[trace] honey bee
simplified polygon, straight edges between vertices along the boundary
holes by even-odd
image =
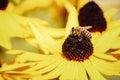
[[[85,27],[73,27],[71,33],[72,35],[73,33],[76,37],[76,34],[78,36],[82,36],[80,35],[87,37],[85,38],[91,39],[92,37],[91,33],[86,29],[88,29],[93,28],[91,26],[87,26]]]

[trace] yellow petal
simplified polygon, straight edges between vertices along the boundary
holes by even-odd
[[[105,18],[108,24],[109,24],[109,23],[112,18],[118,11],[116,8],[113,8],[104,13]]]
[[[92,64],[93,65],[102,73],[108,75],[114,75],[119,73],[120,71],[120,64],[119,66],[120,63],[118,61],[119,64],[116,63],[118,62],[108,62],[104,60],[99,59],[94,57],[91,57],[90,60]]]
[[[99,54],[104,53],[108,50],[109,50],[109,48],[113,45],[111,44],[115,39],[116,38],[117,38],[120,33],[120,28],[115,28],[117,29],[109,30],[109,31],[102,34],[101,38],[99,38],[99,40],[95,46],[94,47],[94,53],[98,53],[96,54],[101,53]]]
[[[55,68],[55,69],[50,72],[46,74],[41,75],[43,76],[33,78],[32,80],[45,80],[57,78],[64,72],[64,69],[66,65],[66,62],[64,61],[59,65]]]
[[[64,72],[63,73],[60,77],[60,80],[74,80],[74,74],[75,76],[74,71],[75,66],[74,68],[75,63],[73,62],[67,62],[65,69],[64,67]]]
[[[34,71],[38,70],[37,73],[30,73],[32,74],[36,74],[41,73],[41,74],[45,72],[47,70],[49,70],[54,68],[62,61],[59,59],[56,60],[56,56],[55,59],[53,55],[52,57],[54,59],[52,59],[48,57],[48,59],[46,59],[40,62],[36,65],[31,68],[26,70],[27,71]]]
[[[11,48],[11,44],[10,39],[12,37],[23,37],[23,33],[26,33],[27,32],[24,26],[26,24],[27,20],[19,16],[9,13],[0,11],[0,27],[1,25],[0,30],[0,37],[1,41],[0,39],[0,45],[6,48],[10,49]],[[20,20],[23,20],[21,21],[22,23],[21,25]],[[19,23],[18,21],[19,19]]]
[[[106,80],[96,69],[95,67],[94,69],[94,67],[90,62],[89,60],[85,60],[83,64],[85,67],[89,76],[91,80]]]
[[[75,64],[74,71],[75,76],[74,74],[75,77],[74,80],[81,80],[81,77],[79,71],[79,66],[78,68],[79,64],[77,61]]]
[[[119,22],[120,24],[120,20],[114,20],[116,21],[111,21],[108,25],[107,30],[111,30],[119,27],[120,26]]]
[[[7,71],[3,73],[14,75],[19,75],[17,76],[22,75],[26,75],[28,74],[22,71],[16,71],[12,70],[14,71],[11,70],[9,71]]]
[[[30,23],[30,26],[37,40],[40,47],[47,49],[50,53],[54,54],[58,54],[61,53],[61,46],[54,41],[56,40],[54,40],[49,36],[46,34],[42,32],[40,33],[34,25],[35,24]]]
[[[79,10],[81,8],[87,3],[91,0],[78,0],[78,5],[77,9]]]
[[[7,54],[11,54],[16,55],[23,53],[25,51],[19,50],[10,50],[6,51]]]
[[[112,44],[111,49],[120,49],[120,44],[119,40],[120,42],[120,37],[119,37],[115,39]]]
[[[11,78],[12,80],[16,80],[16,78],[21,80],[31,78],[32,76],[25,74],[27,73],[13,71],[9,71],[4,73],[7,75],[5,76]],[[10,79],[5,79],[8,80]]]
[[[24,52],[23,54],[17,55],[16,60],[14,61],[23,63],[29,61],[40,61],[45,59],[49,59],[47,57],[51,58],[50,57],[52,56],[44,55],[43,55],[36,53]],[[26,56],[27,56],[27,57],[26,58]]]
[[[94,56],[99,58],[104,59],[110,61],[116,61],[118,60],[114,57],[113,56],[101,53],[96,54],[98,53],[94,54]]]
[[[59,38],[64,37],[65,33],[65,29],[63,28],[58,28],[46,27],[41,27],[45,30],[44,31],[46,30],[48,32],[45,32],[51,36],[51,37],[55,38]]]
[[[4,80],[4,79],[0,74],[0,80]]]
[[[24,72],[28,72],[28,73],[32,74],[32,73],[30,73],[32,71],[34,72],[36,70],[46,67],[46,66],[49,66],[50,64],[53,63],[53,61],[50,61],[50,63],[48,61],[44,61],[36,64],[38,64],[24,71]],[[35,74],[33,73],[33,74]]]
[[[22,2],[18,5],[17,5],[13,11],[14,12],[18,14],[22,14],[30,10],[32,10],[36,8],[43,8],[48,6],[53,2],[50,0],[45,1],[41,0],[36,0],[32,1],[32,0],[27,1],[27,0]],[[42,3],[42,4],[41,5],[41,3]],[[27,6],[26,7],[26,5],[27,5]]]
[[[76,27],[79,26],[78,19],[78,14],[74,6],[73,6],[68,2],[66,0],[64,4],[66,9],[67,9],[68,13],[68,18],[66,26],[66,31],[65,36],[67,37],[69,35],[72,28],[72,27]]]
[[[40,74],[48,73],[55,69],[58,66],[63,62],[63,60],[59,60],[58,58],[57,60],[50,64],[50,65],[48,65],[42,68],[40,67],[40,69],[38,69],[38,70],[37,69],[33,71],[32,69],[32,73],[31,70],[27,70],[28,73],[32,74],[32,75],[40,75]],[[49,63],[51,62],[48,60]],[[41,63],[40,63],[41,64]],[[37,70],[37,71],[36,70]],[[25,71],[26,72],[26,71]]]
[[[53,27],[49,27],[47,24],[45,25],[45,24],[43,24],[44,25],[43,27],[38,27],[41,26],[41,20],[36,19],[36,20],[34,19],[34,20],[32,20],[33,23],[36,24],[36,26],[39,31],[42,31],[51,36],[51,37],[53,37],[53,38],[61,38],[61,37],[64,37],[64,33],[65,33],[65,28],[53,28]],[[45,26],[45,27],[44,26]]]
[[[119,54],[120,54],[120,50],[116,50],[118,51],[111,52],[107,54],[117,54],[115,55]],[[119,55],[119,56],[120,56],[120,55]]]
[[[93,33],[92,34],[92,39],[91,40],[93,44],[93,46],[95,46],[99,40],[100,36],[101,38],[101,33],[97,32]]]
[[[84,65],[80,63],[78,63],[78,66],[79,78],[80,76],[79,80],[89,80],[87,75],[86,72]]]
[[[0,72],[5,71],[13,70],[21,67],[30,66],[34,65],[36,63],[26,63],[22,64],[16,64],[4,66],[1,68],[0,67]]]
[[[4,80],[13,80],[13,79],[10,75],[6,74],[3,74],[2,76]]]
[[[34,71],[45,67],[49,66],[55,62],[56,60],[53,58],[48,56],[48,58],[43,60],[44,61],[41,61],[36,65],[24,71]],[[50,61],[49,62],[49,60],[50,60]]]
[[[42,53],[42,49],[39,48],[36,38],[35,40],[35,37],[27,37],[27,34],[25,38],[25,39],[29,44],[33,46],[37,49],[39,50],[40,49],[41,54]]]
[[[62,45],[64,43],[65,39],[65,37],[63,38],[57,39],[56,41],[57,43]]]

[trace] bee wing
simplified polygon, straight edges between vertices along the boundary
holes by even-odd
[[[84,26],[84,29],[88,29],[92,28],[92,26]]]
[[[80,27],[82,26],[77,26],[77,28],[89,29],[93,27],[91,26],[84,26]]]

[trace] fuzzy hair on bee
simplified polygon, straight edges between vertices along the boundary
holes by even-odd
[[[93,38],[92,37],[91,33],[86,29],[90,29],[91,27],[92,26],[88,26],[86,27],[73,27],[71,33],[72,34],[74,34],[74,36],[80,36],[78,37],[83,36],[84,36],[89,39]]]

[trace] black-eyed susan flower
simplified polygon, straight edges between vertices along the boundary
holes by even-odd
[[[0,72],[8,74],[5,76],[12,79],[14,76],[14,78],[18,76],[21,78],[29,79],[34,80],[47,80],[51,79],[68,80],[83,80],[81,79],[87,80],[91,79],[92,80],[106,80],[106,78],[102,76],[104,75],[119,75],[120,70],[119,67],[120,67],[119,62],[117,59],[109,55],[103,54],[98,53],[98,50],[96,54],[95,48],[90,40],[92,36],[91,36],[90,32],[83,28],[77,27],[73,27],[75,28],[72,28],[71,32],[65,40],[63,44],[60,46],[62,46],[62,50],[60,49],[57,50],[59,51],[54,50],[53,46],[57,47],[58,46],[54,45],[56,43],[52,43],[52,45],[44,39],[45,42],[51,47],[50,49],[52,50],[51,53],[56,53],[54,52],[58,53],[53,55],[48,55],[36,54],[28,52],[22,51],[15,51],[15,53],[12,51],[10,52],[11,54],[16,54],[17,56],[16,60],[15,60],[14,64],[10,65],[3,65],[3,66],[0,71]],[[38,30],[37,30],[33,24],[30,25],[36,37],[40,39],[41,35]],[[51,43],[52,38],[46,36],[42,38],[45,38],[47,38]],[[43,35],[45,35],[44,32]],[[5,74],[0,74],[3,75]],[[11,76],[6,76],[9,75]],[[16,74],[18,75],[15,75]]]
[[[120,35],[119,28],[119,20],[111,21],[111,17],[115,14],[116,10],[117,9],[112,9],[107,12],[104,14],[103,13],[100,8],[95,2],[92,1],[88,3],[85,6],[85,7],[90,7],[90,9],[88,8],[88,11],[93,11],[96,9],[98,13],[92,12],[90,17],[90,15],[84,12],[87,10],[83,7],[84,13],[81,11],[80,12],[76,11],[75,7],[71,7],[68,3],[63,2],[63,3],[69,14],[68,16],[68,20],[66,24],[66,29],[62,29],[60,30],[54,29],[44,28],[46,27],[40,28],[39,25],[40,27],[39,22],[40,21],[36,21],[32,22],[35,23],[35,24],[40,31],[41,33],[41,29],[46,30],[45,34],[46,33],[48,34],[52,37],[56,39],[57,37],[57,41],[60,42],[62,41],[63,42],[65,38],[69,33],[72,27],[75,26],[79,26],[79,24],[86,24],[88,25],[80,25],[82,26],[92,26],[91,31],[93,31],[95,32],[92,32],[92,37],[93,35],[92,41],[95,48],[96,46],[96,50],[98,51],[98,50],[102,52],[100,53],[104,53],[111,48],[113,48],[112,44],[113,45],[114,43],[114,48],[119,48],[119,46],[120,46],[118,42],[119,38],[119,33]],[[90,22],[86,23],[85,22],[86,21],[78,22],[81,20],[86,20],[87,22],[87,20],[86,16],[82,16],[83,15],[87,14],[90,18],[92,15],[92,18],[95,20],[91,20],[91,18],[88,21],[90,21]],[[102,44],[108,44],[110,45],[106,45],[106,48],[100,47],[102,48],[97,48],[99,46],[95,43],[101,42],[98,44],[102,46]],[[84,2],[85,5],[85,3],[84,1],[80,3],[83,3]],[[93,7],[94,5],[94,8],[91,8],[91,6]],[[83,17],[79,17],[79,15],[80,15]],[[100,16],[98,17],[96,19],[96,16]],[[110,41],[106,43],[105,41]],[[91,21],[92,25],[90,25],[90,24]],[[104,41],[104,43],[102,42],[100,41]],[[45,32],[43,31],[42,31],[43,33]],[[111,36],[108,35],[112,34],[111,35]],[[97,9],[96,7],[97,5]],[[105,17],[103,16],[105,15]],[[81,22],[83,22],[85,23],[83,23]],[[89,25],[87,24],[89,23]],[[52,31],[54,30],[54,32]],[[63,30],[67,30],[65,31]],[[65,34],[63,33],[65,32]],[[59,38],[61,39],[58,39]],[[118,41],[115,41],[116,40]]]
[[[93,35],[93,39],[92,40],[94,45],[94,42],[97,42],[97,39],[100,40],[101,40],[102,37],[102,40],[106,40],[106,38],[109,39],[109,40],[112,46],[113,45],[114,45],[114,49],[117,48],[120,48],[117,46],[119,46],[119,43],[118,41],[116,43],[116,39],[117,40],[119,40],[119,36],[120,32],[116,33],[117,34],[115,39],[115,35],[113,39],[112,36],[108,38],[109,37],[103,38],[103,36],[107,34],[106,33],[110,32],[108,33],[112,35],[113,33],[114,35],[115,30],[114,32],[115,27],[116,29],[119,28],[119,20],[112,20],[112,17],[116,14],[117,10],[118,9],[113,8],[109,10],[104,13],[102,12],[101,7],[97,5],[94,1],[84,0],[86,1],[79,0],[78,6],[77,10],[78,8],[79,13],[78,17],[79,21],[79,24],[82,26],[95,26],[89,30],[91,31]],[[101,32],[101,34],[100,34],[96,32]],[[115,44],[118,44],[118,45],[116,45],[116,48],[115,46]],[[113,48],[113,46],[110,47]],[[96,38],[94,38],[95,36]],[[102,51],[102,48],[101,49]]]
[[[85,80],[90,79],[94,80],[96,79],[105,80],[105,79],[100,73],[106,74],[109,75],[115,75],[117,71],[117,73],[119,73],[119,62],[116,62],[115,58],[109,55],[104,54],[96,50],[95,51],[96,47],[94,47],[89,39],[91,37],[89,32],[85,31],[85,33],[80,32],[78,31],[82,31],[78,29],[80,28],[73,28],[72,31],[72,33],[67,37],[62,46],[62,51],[60,52],[61,48],[60,51],[58,48],[58,55],[49,55],[49,57],[47,54],[47,58],[50,58],[47,62],[41,64],[46,64],[41,66],[39,65],[25,71],[29,73],[31,73],[28,71],[36,71],[32,74],[34,75],[41,74],[41,76],[32,79],[50,79],[59,78],[61,80],[67,80],[65,79],[72,80],[84,79]],[[31,25],[33,29],[33,32],[37,35],[38,35],[38,33],[35,29],[34,26]],[[117,70],[113,70],[112,72],[112,67],[114,69],[113,65],[114,67],[115,65]],[[81,37],[80,33],[84,35],[84,37]],[[52,59],[51,58],[52,56],[56,56]],[[57,50],[57,46],[56,45],[52,45],[55,46]],[[47,59],[44,59],[43,62],[46,61]],[[41,36],[37,36],[35,36],[38,38]],[[49,44],[47,45],[51,45],[53,44]],[[55,61],[52,62],[52,60],[53,60]],[[47,63],[48,61],[49,65]],[[50,59],[51,61],[49,61]],[[49,63],[51,62],[51,64]],[[111,68],[110,66],[111,64]],[[109,70],[110,68],[111,70]],[[118,69],[117,67],[118,66]]]
[[[119,75],[120,70],[119,67],[120,67],[119,62],[117,59],[110,55],[106,54],[104,54],[105,51],[109,49],[109,44],[111,44],[107,40],[108,44],[103,45],[102,48],[103,51],[99,50],[100,49],[102,44],[104,41],[103,39],[109,36],[109,32],[104,35],[104,37],[96,43],[97,47],[93,45],[90,39],[91,37],[91,35],[89,31],[79,28],[81,27],[76,27],[71,29],[71,33],[68,31],[70,31],[70,27],[68,26],[79,26],[77,19],[77,16],[75,8],[70,5],[72,4],[66,3],[66,9],[67,7],[70,13],[68,19],[67,28],[65,33],[66,37],[66,38],[62,44],[60,43],[62,42],[57,42],[43,31],[42,28],[39,30],[38,31],[39,24],[35,21],[31,21],[30,26],[38,42],[39,46],[40,46],[46,50],[50,53],[55,55],[47,55],[35,54],[28,52],[23,52],[25,51],[19,52],[15,51],[16,54],[17,52],[17,56],[15,60],[14,64],[10,65],[2,65],[5,66],[1,68],[1,72],[3,73],[3,72],[11,76],[6,76],[8,77],[15,77],[19,76],[21,78],[29,78],[35,80],[55,79],[66,80],[78,80],[82,79],[87,80],[91,79],[92,80],[106,80],[106,78],[102,76],[104,75]],[[114,36],[120,31],[116,29],[117,33],[116,32],[112,35]],[[15,74],[18,73],[18,75],[13,75],[11,74]],[[13,54],[14,54],[14,52],[10,52]],[[75,19],[75,20],[72,19],[76,18]],[[7,68],[10,67],[9,69]]]

